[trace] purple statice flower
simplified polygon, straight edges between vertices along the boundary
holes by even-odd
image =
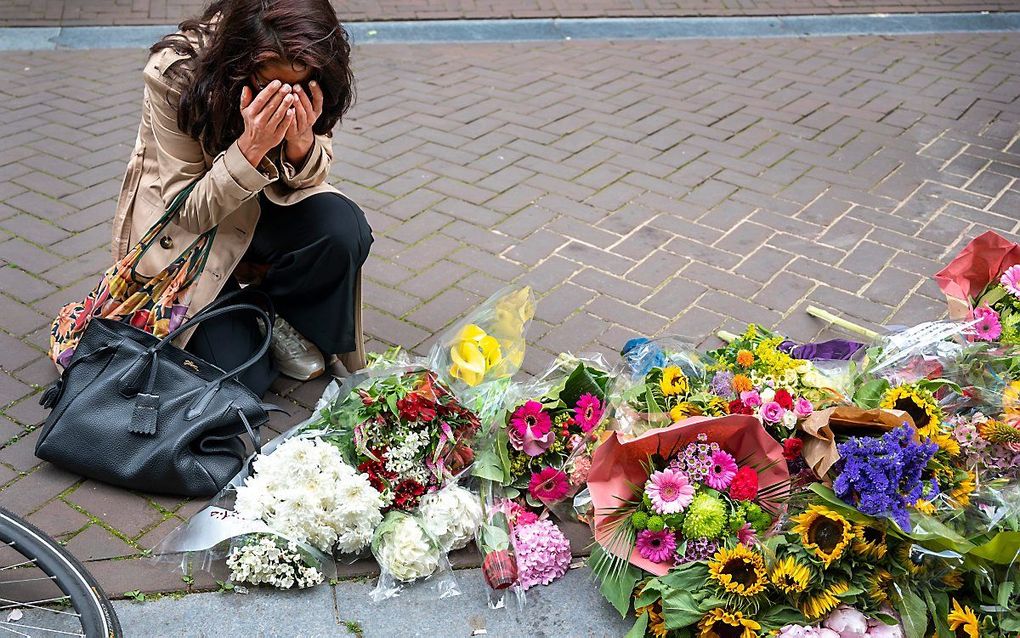
[[[710,384],[710,389],[713,394],[720,397],[728,398],[733,396],[732,383],[734,377],[733,373],[727,370],[723,370],[715,373]]]
[[[853,437],[837,447],[840,457],[839,474],[833,484],[836,495],[870,516],[889,516],[904,530],[911,530],[908,508],[920,499],[931,499],[938,491],[938,486],[934,479],[927,483],[923,478],[923,472],[939,447],[928,439],[919,442],[915,441],[913,428],[904,425],[886,433],[881,437]]]
[[[679,565],[697,561],[702,561],[710,559],[719,548],[719,542],[702,538],[696,539],[688,539],[683,553],[680,552],[680,547],[677,547],[675,558],[676,565]]]
[[[669,468],[685,473],[693,482],[701,482],[705,480],[713,466],[712,455],[721,449],[717,442],[707,443],[707,436],[703,433],[698,435],[697,440],[686,445],[669,464]]]

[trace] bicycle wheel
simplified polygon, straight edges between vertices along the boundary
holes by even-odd
[[[90,638],[120,638],[123,634],[112,606],[93,576],[68,552],[52,538],[7,510],[0,508],[0,636],[78,636]]]

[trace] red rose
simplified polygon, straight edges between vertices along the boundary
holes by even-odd
[[[784,440],[783,445],[784,450],[783,455],[787,461],[795,461],[801,456],[803,447],[803,442],[800,438],[792,437]]]
[[[789,391],[785,389],[780,389],[775,392],[774,401],[780,404],[785,409],[789,410],[793,408],[793,399]]]
[[[739,469],[729,488],[729,494],[732,499],[743,501],[751,501],[757,496],[758,490],[758,476],[756,471],[747,465]]]
[[[730,402],[728,406],[728,412],[731,414],[753,415],[753,409],[747,406],[740,400],[737,399]]]

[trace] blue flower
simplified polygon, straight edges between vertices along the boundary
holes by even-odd
[[[922,498],[930,498],[939,492],[935,480],[925,481],[922,474],[938,449],[937,445],[927,439],[921,442],[914,441],[914,429],[905,425],[888,432],[881,437],[853,437],[837,447],[841,460],[839,474],[833,484],[836,494],[843,500],[853,504],[862,512],[874,516],[892,518],[902,529],[909,530],[911,526],[908,508]]]

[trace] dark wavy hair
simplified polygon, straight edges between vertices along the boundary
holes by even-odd
[[[354,79],[350,64],[350,47],[347,34],[328,0],[214,0],[200,18],[186,20],[179,24],[180,32],[191,32],[199,46],[180,33],[168,35],[150,48],[151,54],[170,48],[185,58],[174,63],[166,72],[171,81],[180,88],[181,94],[177,109],[177,126],[202,144],[209,154],[215,155],[224,150],[243,133],[244,126],[239,107],[242,90],[260,64],[272,61],[285,61],[310,68],[323,93],[323,112],[312,128],[316,134],[329,134],[354,101]]]

